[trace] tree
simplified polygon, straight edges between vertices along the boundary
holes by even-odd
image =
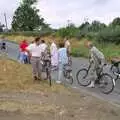
[[[3,32],[3,28],[6,27],[4,25],[0,23],[0,32]]]
[[[36,8],[34,5],[37,1],[38,0],[22,0],[22,3],[21,1],[20,5],[16,10],[13,17],[12,25],[12,29],[15,31],[32,31],[37,28],[45,24],[44,21],[45,20],[38,15],[39,10],[37,9]]]
[[[105,24],[98,21],[94,20],[91,25],[89,29],[89,31],[96,32],[98,32],[104,29],[105,27],[106,29],[106,25]]]
[[[112,25],[112,27],[120,26],[120,17],[118,17],[113,20],[113,22],[109,25]]]

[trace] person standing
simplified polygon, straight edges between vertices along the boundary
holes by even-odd
[[[63,72],[63,68],[65,64],[68,64],[68,60],[67,49],[65,48],[63,43],[61,43],[59,44],[58,57],[58,80],[55,82],[59,84],[63,81],[61,79],[63,75],[62,74]]]
[[[28,48],[28,44],[26,40],[24,40],[20,43],[19,47],[20,51],[20,56],[19,60],[20,58],[20,63],[27,63],[28,61],[28,55],[25,50],[26,48],[27,46]]]
[[[50,47],[51,59],[51,64],[53,68],[57,68],[58,66],[58,50],[57,45],[56,45],[54,40],[52,40],[52,43]]]
[[[65,38],[65,41],[64,46],[67,50],[69,56],[71,52],[71,46],[70,42],[68,38]]]
[[[42,41],[40,43],[42,44],[40,44],[43,52],[45,52],[46,51],[48,46],[47,45],[44,40],[40,40]]]
[[[2,64],[4,68],[3,69],[5,72],[7,68],[5,61],[5,60],[8,55],[8,47],[5,40],[6,40],[3,36],[0,41],[0,56],[2,59]]]
[[[42,49],[40,43],[40,37],[37,37],[34,42],[35,43],[30,44],[26,49],[26,50],[28,53],[30,57],[32,66],[33,76],[34,80],[41,80],[41,67],[42,67],[41,63],[41,59]]]

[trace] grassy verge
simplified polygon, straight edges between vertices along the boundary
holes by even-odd
[[[48,84],[48,83],[43,81],[39,83],[33,83],[31,75],[31,66],[25,65],[20,64],[15,62],[16,61],[4,60],[5,61],[0,60],[0,97],[0,118],[2,119],[6,118],[6,120],[20,120],[23,118],[27,120],[29,116],[29,120],[60,120],[91,120],[119,120],[120,118],[120,108],[118,108],[104,101],[102,101],[98,99],[87,94],[72,90],[66,88],[61,85],[57,85],[53,84],[51,88]],[[6,67],[6,71],[4,71],[4,67]]]
[[[33,92],[35,91],[52,92],[58,92],[60,90],[66,91],[68,90],[63,87],[64,86],[58,85],[52,85],[54,86],[50,87],[48,81],[42,81],[39,83],[33,83],[32,74],[32,70],[31,66],[28,66],[17,63],[15,61],[7,60],[1,60],[0,58],[0,90],[3,91],[12,91],[10,90],[17,91],[27,91],[25,92],[29,91]],[[4,71],[4,68],[6,68],[6,71]]]

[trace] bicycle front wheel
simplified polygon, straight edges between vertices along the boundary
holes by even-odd
[[[101,92],[105,94],[110,94],[114,89],[114,82],[112,77],[108,74],[103,74],[100,79],[100,86],[99,87]]]
[[[88,77],[88,73],[87,69],[82,69],[78,71],[76,75],[76,78],[78,82],[78,84],[85,87],[91,84],[91,81]]]

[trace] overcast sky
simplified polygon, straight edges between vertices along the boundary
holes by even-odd
[[[67,20],[69,20],[77,25],[81,24],[85,19],[86,17],[89,21],[94,20],[98,20],[100,21],[108,24],[110,22],[116,17],[118,17],[120,14],[120,0],[38,0],[39,2],[37,6],[40,10],[40,15],[45,18],[46,21],[49,25],[50,23],[52,27],[56,28],[64,26],[67,24]],[[7,13],[7,17],[9,26],[9,28],[11,23],[12,17],[16,8],[18,7],[20,0],[0,0],[0,22],[1,20],[3,24],[4,22],[4,18],[3,16],[5,11]]]

